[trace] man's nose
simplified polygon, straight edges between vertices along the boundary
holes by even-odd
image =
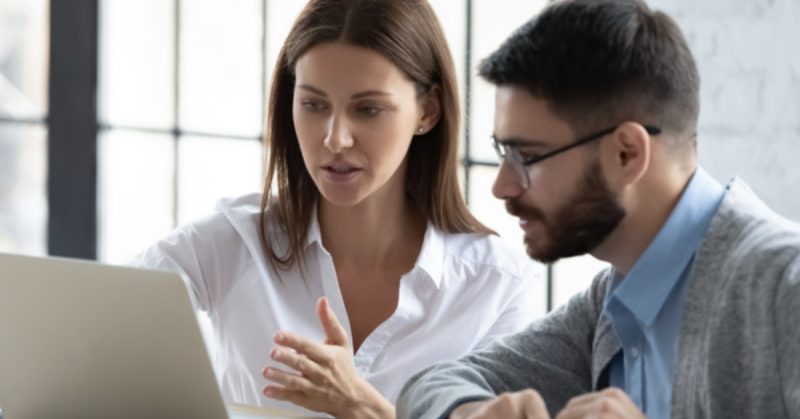
[[[492,187],[492,192],[495,197],[502,200],[506,200],[520,196],[525,190],[518,179],[513,170],[504,160],[501,164]]]

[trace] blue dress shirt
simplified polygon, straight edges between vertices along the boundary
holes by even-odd
[[[623,389],[650,419],[669,418],[671,413],[671,401],[673,370],[676,357],[679,331],[688,276],[695,254],[724,195],[724,187],[698,167],[666,222],[657,235],[626,276],[614,271],[604,304],[604,313],[609,319],[622,348],[609,363],[609,385]]]

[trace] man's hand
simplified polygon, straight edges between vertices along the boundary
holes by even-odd
[[[556,419],[571,419],[594,418],[621,419],[644,419],[645,416],[638,408],[625,392],[618,388],[611,387],[598,392],[590,393],[575,397],[570,400],[565,408],[557,415]]]
[[[514,393],[505,393],[495,398],[490,400],[466,403],[456,408],[450,415],[450,419],[489,419],[493,418],[514,419],[550,419],[550,417],[544,401],[538,392],[529,389]]]
[[[394,418],[394,406],[356,372],[353,362],[353,357],[346,332],[329,306],[326,298],[320,298],[317,307],[318,315],[326,336],[325,343],[319,344],[289,332],[278,332],[274,338],[278,346],[270,353],[273,359],[293,369],[296,372],[289,372],[269,367],[264,369],[264,377],[279,384],[280,386],[271,385],[264,387],[264,395],[270,398],[287,401],[312,410],[329,413],[337,417],[358,418]]]
[[[503,394],[492,400],[465,403],[456,408],[450,415],[450,419],[487,419],[492,418],[525,419],[550,419],[545,403],[539,394],[533,390],[525,390],[520,392]],[[644,415],[624,391],[618,388],[608,388],[601,391],[582,395],[572,398],[564,409],[557,415],[556,419],[586,419],[591,418],[614,419],[646,419]]]

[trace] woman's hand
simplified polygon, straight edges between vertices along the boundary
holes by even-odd
[[[356,372],[353,361],[353,357],[346,332],[329,306],[328,300],[324,297],[318,300],[317,310],[326,338],[324,344],[319,344],[289,332],[278,332],[274,338],[278,346],[270,352],[272,358],[295,371],[290,372],[270,367],[265,368],[263,372],[265,378],[280,385],[269,385],[264,388],[264,395],[274,399],[288,401],[311,410],[326,412],[337,417],[358,418],[394,418],[394,406]]]

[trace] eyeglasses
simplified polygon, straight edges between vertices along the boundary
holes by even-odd
[[[493,146],[501,162],[505,162],[511,167],[521,186],[526,189],[530,186],[530,179],[528,171],[529,166],[562,153],[576,147],[590,142],[603,137],[614,132],[618,128],[615,126],[597,132],[581,138],[567,145],[546,153],[542,154],[522,155],[531,153],[522,153],[518,148],[526,146],[525,140],[511,140],[499,142],[493,134],[492,139]],[[661,129],[654,126],[643,125],[647,133],[651,135],[657,135],[661,133]]]

